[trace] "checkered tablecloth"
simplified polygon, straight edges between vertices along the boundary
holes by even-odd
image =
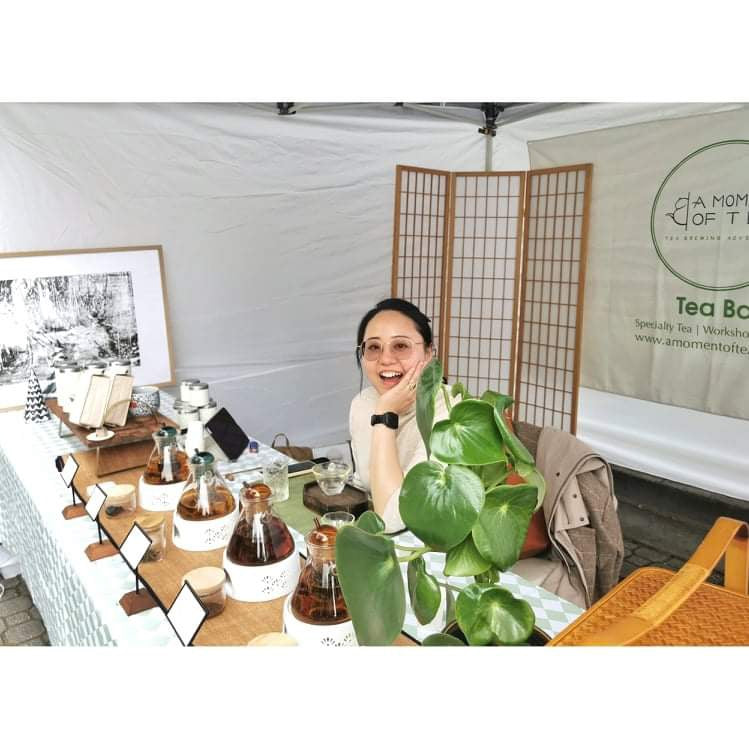
[[[582,609],[571,603],[527,581],[510,571],[500,574],[499,584],[509,590],[514,596],[526,600],[531,606],[535,614],[537,626],[552,637],[561,631],[582,613]],[[409,604],[407,608],[404,631],[415,639],[421,641],[429,635],[441,631],[446,624],[446,610],[443,590],[443,601],[433,621],[425,625],[419,624]],[[452,586],[462,588],[474,582],[473,578],[455,577],[446,578],[442,573],[446,554],[435,552],[424,554],[427,570],[441,582],[447,581]],[[407,531],[393,538],[398,545],[416,548],[424,545],[411,532]],[[402,564],[401,569],[406,583],[407,564]],[[406,552],[398,552],[399,556],[403,556]]]

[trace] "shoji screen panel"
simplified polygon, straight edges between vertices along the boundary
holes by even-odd
[[[415,304],[431,319],[438,355],[442,358],[443,350],[441,337],[443,326],[444,275],[447,247],[450,193],[450,172],[397,165],[396,170],[392,279],[391,287],[393,296],[402,297]]]
[[[479,397],[487,388],[510,395],[513,386],[514,334],[517,318],[516,307],[525,177],[523,172],[459,172],[453,174],[452,225],[446,273],[446,302],[445,341],[443,362],[448,380],[462,382],[473,396]]]
[[[523,277],[521,285],[517,375],[515,386],[515,418],[540,426],[550,425],[572,433],[576,432],[584,285],[592,166],[588,164],[528,172]]]

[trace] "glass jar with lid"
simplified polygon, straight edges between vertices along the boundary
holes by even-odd
[[[172,510],[176,507],[189,475],[188,457],[177,441],[177,429],[163,425],[159,430],[153,433],[152,437],[155,443],[144,472],[139,482],[139,500],[142,508],[149,511]]]
[[[155,562],[163,560],[166,555],[166,517],[165,513],[144,513],[136,516],[135,521],[151,539],[151,544],[143,559],[144,562]]]
[[[190,477],[182,492],[175,511],[173,531],[173,543],[180,548],[191,551],[206,551],[220,548],[226,545],[237,516],[237,503],[232,493],[215,467],[214,456],[209,452],[195,450],[189,461]]]
[[[240,496],[242,507],[235,527],[224,554],[224,565],[229,580],[228,595],[238,600],[252,602],[268,601],[287,595],[293,590],[299,576],[299,559],[293,538],[286,524],[273,512],[271,489],[265,483],[244,484]]]
[[[336,528],[330,525],[320,525],[308,533],[306,539],[308,556],[295,590],[285,603],[283,618],[285,631],[301,644],[330,645],[357,645],[352,623],[338,578],[335,560]]]
[[[226,605],[226,597],[225,588],[226,574],[223,568],[208,566],[191,570],[182,577],[182,582],[188,582],[207,611],[207,618],[211,618],[222,613]]]

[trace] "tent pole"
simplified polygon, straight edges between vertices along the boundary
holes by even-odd
[[[493,167],[493,134],[488,133],[484,136],[485,140],[485,172],[491,172]]]

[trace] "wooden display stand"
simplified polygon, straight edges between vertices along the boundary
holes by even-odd
[[[51,399],[46,402],[49,409],[83,444],[96,449],[96,475],[100,477],[137,467],[145,466],[153,448],[152,433],[164,425],[178,428],[177,424],[170,419],[158,413],[153,416],[129,417],[124,427],[109,427],[115,436],[104,442],[95,442],[88,439],[88,435],[92,433],[94,429],[72,423],[68,415],[59,406],[56,399]]]
[[[62,513],[63,517],[67,520],[78,518],[86,515],[85,506],[81,501],[81,503],[71,504],[62,509]]]
[[[147,589],[141,587],[140,589],[131,591],[122,596],[119,602],[120,605],[128,616],[134,615],[158,606],[160,604],[153,597]]]
[[[260,603],[244,603],[228,597],[226,607],[220,615],[206,620],[194,640],[194,645],[223,645],[242,646],[259,634],[282,631],[282,612],[285,598]],[[223,549],[203,552],[190,552],[179,549],[172,542],[172,513],[167,513],[166,526],[167,543],[165,557],[160,561],[140,563],[137,573],[164,610],[170,606],[182,586],[182,578],[185,573],[198,567],[207,566],[223,567]],[[101,527],[117,548],[122,544],[131,528],[136,515],[130,514],[124,517],[100,517]],[[96,459],[92,452],[74,453],[80,467],[73,482],[79,489],[98,482],[100,478],[95,471]],[[116,482],[137,485],[142,470],[130,469],[108,478]],[[132,591],[121,599],[122,608],[138,606],[138,602],[133,601],[136,591]],[[400,635],[393,644],[402,645],[414,645],[414,641],[404,635]],[[145,598],[143,591],[137,594],[139,602]]]
[[[118,548],[113,545],[109,540],[102,542],[96,542],[88,545],[85,550],[85,553],[88,559],[93,562],[102,559],[110,557],[118,554]]]

